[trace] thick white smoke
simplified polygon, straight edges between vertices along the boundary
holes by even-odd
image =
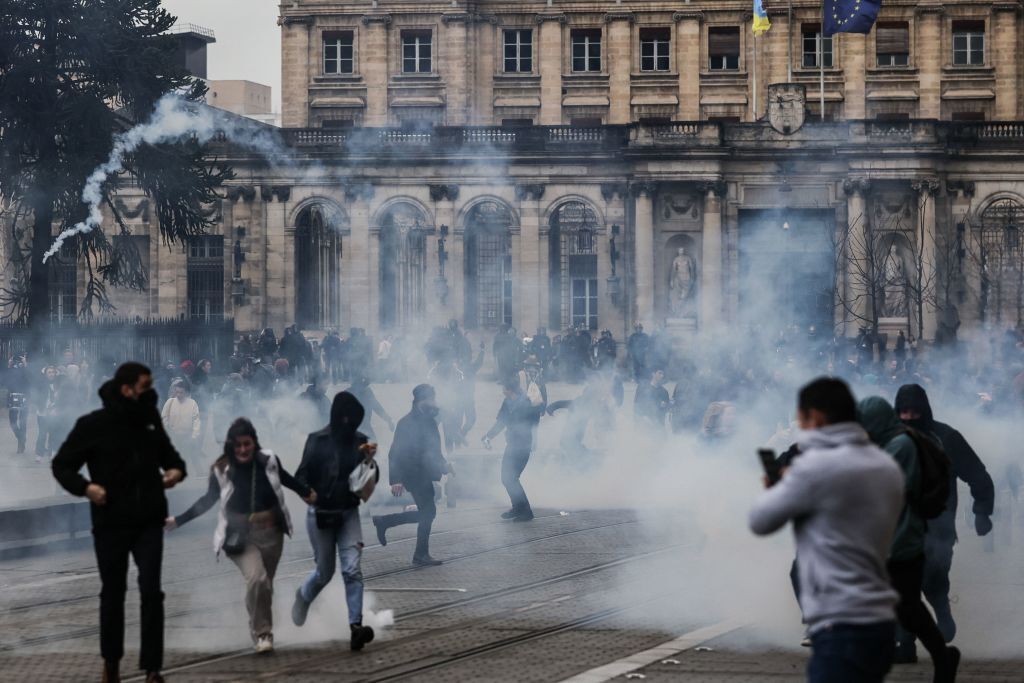
[[[82,192],[82,200],[90,209],[85,220],[61,232],[43,258],[44,262],[57,253],[68,238],[89,232],[100,225],[103,218],[101,208],[103,197],[102,187],[109,177],[122,171],[124,158],[145,144],[157,144],[178,141],[192,136],[201,144],[222,133],[228,141],[271,155],[279,146],[279,142],[271,132],[258,124],[188,100],[175,93],[168,93],[160,99],[149,119],[116,136],[108,159],[91,173]]]

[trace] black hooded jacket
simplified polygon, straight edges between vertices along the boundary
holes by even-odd
[[[155,391],[149,400],[132,401],[121,396],[117,385],[109,380],[98,391],[104,407],[79,419],[52,461],[52,471],[58,482],[73,495],[84,496],[88,485],[94,483],[103,486],[108,496],[104,506],[91,505],[93,528],[128,527],[162,524],[169,512],[164,491],[162,473],[175,468],[186,474],[186,465],[171,443],[164,429],[155,401]],[[84,478],[79,471],[87,465],[90,479]]]
[[[410,413],[400,419],[397,425],[389,455],[389,478],[392,485],[401,483],[408,489],[424,488],[441,479],[449,468],[442,452],[440,434],[436,419],[414,406]]]
[[[957,477],[968,484],[974,502],[972,510],[976,516],[992,516],[994,508],[994,484],[982,461],[959,431],[947,424],[934,420],[930,402],[924,388],[917,384],[909,384],[899,387],[894,404],[896,411],[909,410],[920,413],[921,419],[906,422],[913,427],[938,438],[952,463],[952,479],[950,483],[950,495],[944,512],[937,518],[928,522],[929,534],[952,540],[956,539],[955,522],[958,498],[956,481]]]
[[[295,474],[295,479],[316,491],[318,497],[316,507],[325,510],[351,509],[359,506],[361,499],[350,491],[348,478],[364,458],[359,447],[368,442],[368,438],[357,430],[365,415],[365,410],[358,400],[349,392],[341,392],[335,396],[331,406],[330,425],[308,436],[300,465]]]

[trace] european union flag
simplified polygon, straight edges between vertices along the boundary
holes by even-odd
[[[877,18],[880,8],[881,0],[825,0],[823,10],[823,34],[828,37],[838,33],[869,33]]]

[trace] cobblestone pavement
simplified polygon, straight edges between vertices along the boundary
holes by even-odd
[[[294,589],[313,566],[304,530],[287,542],[276,582],[275,608],[277,653],[259,657],[250,651],[240,578],[232,563],[215,561],[209,547],[212,513],[168,537],[165,554],[167,677],[172,682],[257,681],[562,681],[628,680],[731,681],[801,681],[807,653],[795,646],[800,634],[791,610],[771,623],[749,623],[748,615],[727,609],[690,612],[677,597],[706,539],[696,534],[664,530],[634,512],[542,509],[530,525],[498,521],[499,507],[464,503],[439,514],[431,551],[447,563],[437,568],[410,569],[414,527],[395,529],[387,547],[377,546],[368,519],[363,519],[367,546],[363,566],[369,592],[367,622],[378,626],[379,639],[361,653],[349,652],[341,583],[336,579],[314,605],[305,628],[295,628],[287,618]],[[0,563],[0,682],[41,681],[57,683],[98,680],[97,577],[89,548]],[[1024,681],[1024,661],[966,657],[963,681]],[[137,656],[138,596],[128,593],[126,681]],[[585,672],[653,650],[657,656],[610,677]],[[993,608],[998,601],[984,581],[959,594]],[[929,681],[926,665],[899,667],[891,680]],[[962,625],[969,631],[975,628],[968,618]]]

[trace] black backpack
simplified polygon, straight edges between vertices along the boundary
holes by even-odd
[[[934,519],[941,515],[946,508],[950,492],[950,482],[952,474],[952,462],[937,439],[906,425],[905,432],[913,441],[918,455],[921,483],[917,499],[911,502],[916,512],[926,519]]]

